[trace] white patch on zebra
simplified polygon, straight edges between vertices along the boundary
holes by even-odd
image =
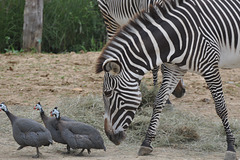
[[[219,66],[221,68],[240,68],[240,51],[239,49],[235,50],[237,49],[231,49],[228,47],[222,47],[221,49],[221,53],[220,57]]]

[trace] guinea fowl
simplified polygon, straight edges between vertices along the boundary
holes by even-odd
[[[58,108],[56,106],[52,112],[51,111],[51,116],[55,116],[58,122],[58,126],[62,137],[72,149],[82,149],[80,153],[77,155],[82,155],[83,151],[86,149],[88,150],[88,154],[90,154],[91,151],[90,150],[91,148],[98,149],[104,149],[105,152],[106,150],[106,149],[104,145],[104,142],[99,132],[93,127],[87,124],[81,122],[73,121],[63,121],[60,116],[60,112],[56,109]]]
[[[9,112],[7,106],[3,103],[1,103],[0,106],[0,111],[3,110],[7,115],[11,122],[12,126],[12,128],[13,136],[15,140],[20,146],[17,150],[19,150],[27,146],[37,147],[36,148],[37,153],[34,157],[33,155],[33,158],[38,158],[40,153],[38,148],[42,146],[50,146],[48,145],[52,144],[52,137],[49,131],[43,126],[39,123],[35,121],[30,119],[22,118],[16,116]]]
[[[45,126],[50,132],[54,141],[59,143],[66,144],[67,144],[67,154],[71,153],[70,152],[70,148],[68,144],[66,142],[61,136],[61,134],[58,128],[58,123],[56,119],[57,118],[51,117],[46,116],[44,112],[40,103],[39,101],[34,108],[35,109],[39,110],[40,111],[40,115],[43,122]],[[61,120],[68,121],[75,121],[71,119],[66,117],[62,117]]]

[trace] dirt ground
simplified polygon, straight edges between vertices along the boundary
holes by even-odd
[[[30,117],[38,115],[31,110],[29,111],[26,106],[32,107],[39,101],[46,106],[53,107],[60,100],[64,97],[91,94],[97,94],[101,95],[102,87],[103,74],[95,74],[95,63],[99,53],[87,53],[81,54],[70,53],[66,54],[20,54],[16,55],[10,54],[0,54],[0,102],[4,102],[13,113],[16,106],[24,106],[24,112],[29,112]],[[40,159],[60,159],[73,160],[77,159],[104,160],[115,160],[119,159],[134,160],[154,160],[158,159],[191,160],[200,160],[211,159],[209,160],[223,159],[225,152],[211,152],[205,153],[186,150],[180,150],[172,148],[155,148],[151,155],[142,157],[137,157],[137,153],[139,146],[135,145],[131,145],[124,143],[119,146],[115,146],[109,141],[106,142],[107,151],[95,150],[89,155],[86,152],[83,157],[76,157],[75,154],[80,151],[74,151],[71,155],[62,154],[65,149],[64,145],[54,143],[52,146],[40,148],[41,155]],[[209,117],[213,120],[220,121],[215,112],[214,104],[209,91],[202,77],[192,73],[187,73],[184,78],[186,88],[186,92],[185,96],[179,99],[171,97],[172,103],[181,110],[195,114]],[[17,152],[18,145],[13,138],[10,123],[3,112],[0,112],[1,124],[8,123],[9,127],[0,128],[0,159],[18,159],[23,160],[28,159],[32,159],[31,156],[35,154],[35,148],[28,147]],[[240,119],[240,109],[239,105],[240,101],[240,69],[233,69],[231,70],[221,70],[224,91],[229,113],[229,117],[233,118]],[[151,84],[151,74],[149,73],[144,77],[144,81]],[[239,158],[240,150],[238,147],[237,152]],[[161,74],[159,73],[159,79],[161,79]]]

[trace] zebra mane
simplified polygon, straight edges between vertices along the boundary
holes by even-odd
[[[147,12],[144,10],[140,12],[141,13],[137,15],[125,25],[117,31],[117,32],[112,38],[105,46],[102,50],[101,54],[98,58],[96,64],[95,72],[98,73],[102,72],[103,70],[102,66],[106,59],[108,59],[109,56],[105,51],[108,47],[112,45],[112,43],[110,43],[119,37],[123,38],[125,37],[123,33],[123,32],[128,33],[130,33],[129,29],[129,25],[130,25],[137,28],[139,27],[137,20],[144,21],[149,21],[147,16],[145,15],[148,14],[151,18],[155,19],[159,19],[161,15],[165,15],[171,8],[175,8],[185,0],[162,0],[162,3],[155,3],[155,4],[150,6],[149,12]],[[160,10],[160,14],[159,12]]]
[[[162,15],[164,16],[165,15],[172,9],[170,8],[174,8],[175,9],[178,5],[183,3],[184,0],[162,0],[162,3],[157,3],[150,6],[149,13],[148,13],[153,19],[157,19]],[[147,13],[144,11],[143,11],[136,17],[138,18],[142,17],[143,19],[148,20],[148,18],[143,15]],[[159,14],[159,10],[161,14],[160,16]]]
[[[103,71],[103,67],[102,69],[103,65],[102,67],[103,64],[107,58],[103,55],[105,49],[107,45],[103,48],[101,55],[98,57],[96,64],[95,71],[95,73],[99,73]]]

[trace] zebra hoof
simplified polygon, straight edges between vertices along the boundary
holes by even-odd
[[[144,146],[141,146],[138,152],[138,156],[142,156],[150,154],[153,150],[153,148]]]
[[[227,151],[225,155],[224,160],[237,160],[236,153],[237,152]]]

